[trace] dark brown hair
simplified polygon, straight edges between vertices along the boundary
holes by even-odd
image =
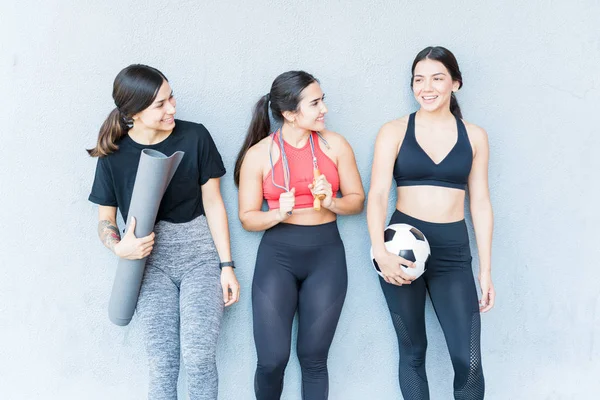
[[[168,81],[164,74],[154,68],[140,64],[133,64],[121,70],[114,80],[112,96],[117,107],[110,112],[100,129],[96,146],[86,150],[91,157],[103,157],[119,149],[117,143],[128,131],[133,124],[132,116],[142,111],[151,105],[164,81]]]
[[[429,59],[440,62],[444,65],[449,72],[453,80],[459,82],[459,89],[463,86],[462,76],[457,61],[452,52],[445,48],[440,46],[431,47],[431,45],[418,53],[412,65],[411,88],[414,80],[414,73],[417,63],[425,59]],[[450,109],[452,114],[459,118],[462,118],[462,113],[454,93],[451,94]]]
[[[283,117],[282,113],[286,111],[297,111],[301,98],[301,92],[308,86],[313,83],[318,81],[315,77],[308,73],[303,71],[289,71],[279,75],[273,82],[269,93],[261,97],[255,105],[251,122],[245,139],[236,161],[234,172],[234,181],[237,187],[239,181],[240,169],[247,151],[258,142],[269,135],[271,130],[268,110],[270,107],[274,120],[278,123],[283,123]]]

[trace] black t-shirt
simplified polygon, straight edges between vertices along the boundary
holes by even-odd
[[[156,222],[161,220],[177,223],[187,222],[204,213],[200,186],[206,183],[209,179],[223,176],[226,172],[222,159],[210,134],[203,125],[186,121],[176,120],[175,128],[169,136],[161,142],[153,145],[143,145],[136,142],[126,135],[117,143],[119,150],[106,156],[98,158],[94,182],[89,200],[100,205],[118,207],[124,220],[127,221],[128,212],[140,157],[142,149],[155,149],[169,157],[176,151],[185,151],[183,158],[163,196],[158,212]]]

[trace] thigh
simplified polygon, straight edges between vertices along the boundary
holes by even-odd
[[[445,336],[451,354],[469,354],[471,345],[473,328],[477,327],[477,337],[479,337],[479,312],[477,292],[471,265],[472,260],[468,246],[432,249],[432,256],[429,261],[430,265],[428,273],[431,274],[428,280],[429,293],[436,313]]]
[[[313,350],[320,349],[326,353],[332,341],[342,309],[347,289],[347,269],[344,246],[341,242],[315,249],[300,262],[306,263],[309,270],[307,277],[302,281],[299,293],[299,299],[298,354],[302,353],[304,348],[308,347]]]
[[[253,280],[252,289],[253,328],[255,341],[259,358],[266,356],[270,353],[276,353],[276,357],[282,357],[289,353],[291,340],[291,333],[293,318],[296,311],[298,298],[298,281],[291,268],[291,256],[284,246],[277,246],[261,243],[258,253]]]
[[[142,325],[150,364],[164,362],[166,357],[179,359],[179,289],[163,271],[154,267],[146,267],[136,309],[136,313]]]
[[[380,277],[380,284],[389,309],[394,327],[397,333],[400,345],[412,346],[420,345],[424,348],[427,344],[425,325],[425,316],[426,288],[425,277],[421,276],[408,285],[399,286],[387,283]]]
[[[184,359],[191,352],[201,352],[204,357],[211,357],[215,355],[224,307],[222,291],[220,283],[220,272],[218,262],[203,263],[186,273],[181,282],[180,288],[181,337]]]

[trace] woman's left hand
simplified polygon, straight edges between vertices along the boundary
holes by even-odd
[[[333,201],[332,197],[333,195],[332,190],[332,186],[326,179],[325,175],[321,174],[318,178],[314,180],[314,182],[308,185],[314,197],[316,195],[325,195],[325,199],[321,200],[321,204],[323,207],[328,209],[332,205]]]
[[[223,298],[225,307],[229,306],[239,301],[240,293],[240,287],[232,267],[223,267],[221,271],[221,284],[223,291]]]
[[[479,277],[480,286],[482,294],[479,302],[480,308],[480,312],[484,313],[490,310],[494,306],[496,294],[492,281],[490,272],[480,272]]]

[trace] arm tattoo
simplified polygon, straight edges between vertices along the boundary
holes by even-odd
[[[108,220],[101,220],[98,225],[98,234],[100,238],[104,245],[112,251],[114,251],[114,246],[121,241],[121,237],[118,228],[114,225]]]

